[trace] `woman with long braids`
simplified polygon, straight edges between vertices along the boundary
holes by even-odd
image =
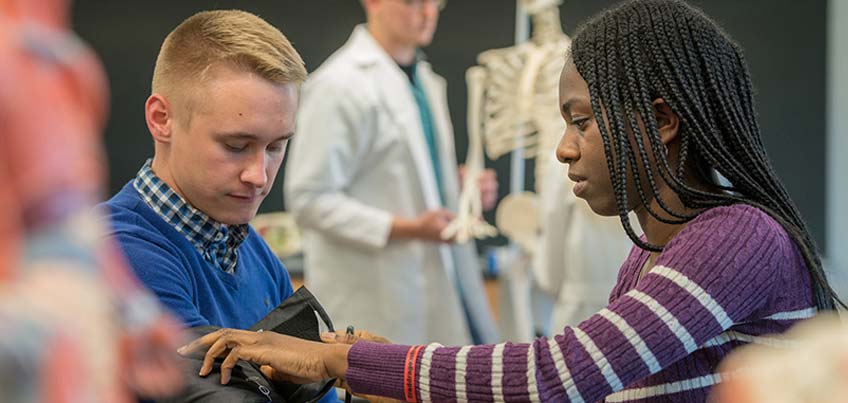
[[[634,0],[597,15],[577,32],[560,79],[560,104],[567,128],[555,152],[577,184],[573,190],[599,215],[618,216],[635,245],[622,267],[608,306],[575,327],[566,327],[559,335],[525,344],[512,343],[461,347],[388,345],[362,341],[355,343],[313,343],[274,334],[226,330],[198,339],[181,352],[207,351],[201,375],[209,374],[215,357],[226,357],[221,369],[226,373],[239,358],[265,365],[270,375],[286,378],[315,379],[331,377],[343,378],[354,392],[412,401],[705,401],[711,387],[732,374],[715,372],[720,361],[735,348],[749,343],[782,344],[775,338],[796,322],[841,304],[827,282],[813,241],[800,214],[768,161],[756,118],[751,80],[740,48],[705,14],[679,0]],[[637,238],[626,216],[634,210],[645,236]]]

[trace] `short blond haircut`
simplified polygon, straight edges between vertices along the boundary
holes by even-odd
[[[261,18],[248,12],[236,10],[216,10],[200,12],[186,19],[167,36],[163,43],[156,61],[152,82],[152,92],[162,94],[168,97],[178,97],[206,79],[211,68],[220,64],[253,73],[276,84],[302,83],[308,77],[303,60],[287,38],[277,29]]]

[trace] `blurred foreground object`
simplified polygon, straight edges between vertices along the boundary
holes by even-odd
[[[788,403],[803,402],[832,403],[848,401],[848,326],[837,317],[823,314],[816,318],[802,323],[788,332],[783,346],[752,345],[739,350],[722,363],[722,373],[731,373],[729,381],[721,384],[714,393],[714,401],[736,403]]]
[[[65,0],[0,0],[0,117],[0,317],[0,395],[4,402],[128,402],[136,399],[131,390],[150,397],[171,393],[180,385],[173,352],[179,342],[176,324],[161,312],[154,298],[137,285],[116,247],[103,241],[98,218],[88,213],[99,197],[105,174],[104,161],[98,135],[106,119],[107,91],[105,76],[97,58],[68,28],[69,3]]]

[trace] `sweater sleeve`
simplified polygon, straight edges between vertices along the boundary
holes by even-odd
[[[134,271],[143,284],[157,296],[161,304],[171,311],[174,315],[180,319],[186,327],[193,327],[209,325],[208,320],[203,317],[197,308],[198,304],[193,298],[194,292],[192,292],[193,282],[187,274],[187,270],[178,254],[173,253],[161,245],[134,234],[129,234],[125,232],[118,232],[112,235],[120,245]]]
[[[636,287],[575,327],[567,327],[553,338],[538,338],[529,344],[510,343],[466,347],[416,346],[408,347],[358,343],[350,350],[347,382],[359,393],[383,395],[410,401],[597,401],[631,383],[655,373],[689,355],[736,323],[743,321],[763,304],[773,290],[774,271],[789,240],[782,228],[764,213],[754,208],[736,206],[710,209],[692,222],[667,245],[654,266]]]

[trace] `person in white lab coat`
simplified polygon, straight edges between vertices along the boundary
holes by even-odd
[[[368,23],[355,28],[348,42],[327,59],[306,81],[295,138],[286,170],[284,191],[287,206],[303,230],[306,282],[339,327],[354,325],[399,343],[413,344],[434,341],[449,345],[498,341],[499,337],[487,303],[474,244],[458,245],[442,241],[439,235],[456,210],[461,178],[457,169],[452,126],[447,108],[445,82],[421,57],[419,47],[430,44],[443,0],[362,0]],[[497,194],[497,183],[491,170],[481,179],[484,206],[493,207]]]

